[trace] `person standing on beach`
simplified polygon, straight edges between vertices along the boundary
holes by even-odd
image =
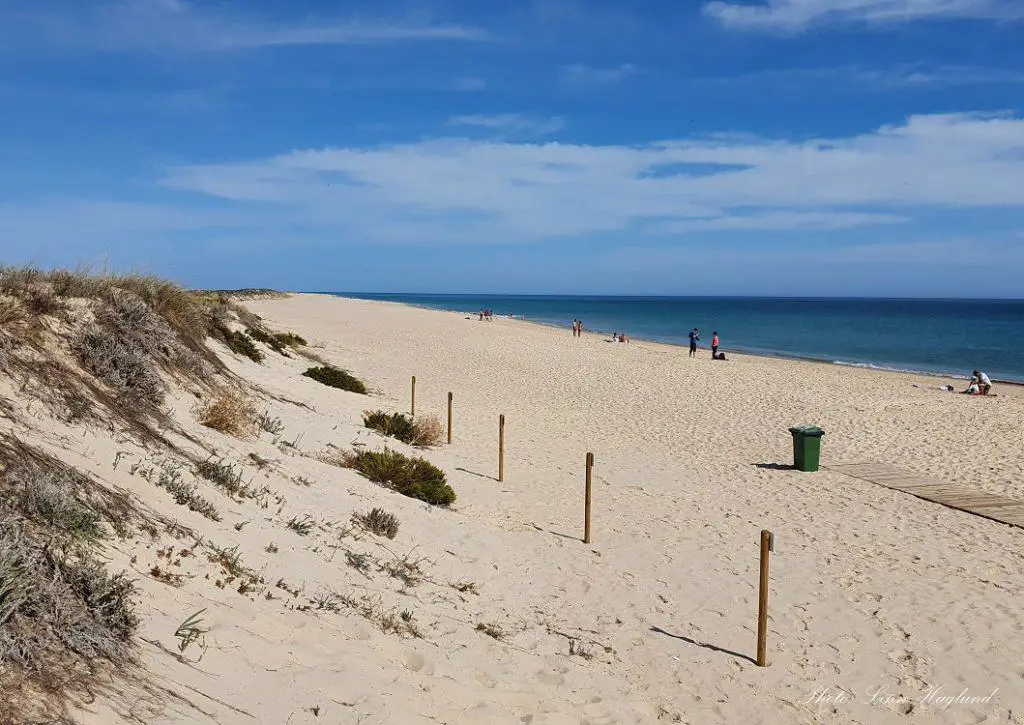
[[[689,334],[690,346],[689,357],[693,357],[696,355],[697,347],[697,343],[700,339],[699,334],[699,328],[694,328]]]
[[[575,338],[578,334],[578,320],[574,318],[572,322],[572,327],[573,335]]]
[[[711,344],[712,354],[713,359],[717,357],[718,350],[719,344],[719,339],[717,331],[713,331],[713,336]]]
[[[578,336],[582,338],[583,329],[584,329],[582,320],[577,320],[578,326]]]

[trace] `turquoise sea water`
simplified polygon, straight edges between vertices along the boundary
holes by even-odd
[[[569,335],[572,318],[582,319],[587,330],[606,333],[621,332],[635,338],[684,345],[690,328],[699,327],[704,347],[709,346],[712,332],[718,330],[723,349],[777,356],[801,357],[843,364],[964,376],[977,368],[998,379],[1024,383],[1024,300],[961,300],[642,297],[437,295],[334,293],[340,296],[391,301],[435,309],[472,313],[487,308],[500,316],[511,314],[536,322],[564,327]]]

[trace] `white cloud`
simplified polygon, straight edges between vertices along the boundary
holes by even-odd
[[[580,64],[564,66],[560,71],[560,79],[563,84],[575,87],[588,87],[616,85],[639,71],[635,66],[627,63],[614,68],[596,68]]]
[[[401,20],[372,20],[308,17],[300,21],[263,16],[240,10],[231,10],[225,5],[203,7],[183,0],[119,0],[88,9],[80,9],[77,15],[32,16],[24,13],[11,18],[7,28],[12,34],[18,32],[18,22],[27,25],[26,32],[34,32],[41,39],[62,46],[114,51],[173,52],[215,52],[283,46],[338,45],[425,41],[483,41],[490,37],[483,29],[454,24],[430,24]]]
[[[551,134],[563,129],[565,125],[564,120],[558,117],[540,118],[522,114],[513,114],[479,114],[455,116],[448,119],[448,125],[454,126],[477,127],[507,134],[529,137],[537,137]]]
[[[703,12],[726,26],[738,29],[785,32],[799,32],[816,25],[861,23],[874,24],[892,24],[929,19],[1024,20],[1024,4],[1019,0],[764,0],[755,5],[714,0],[703,5]]]
[[[627,230],[651,233],[769,229],[847,229],[855,226],[898,223],[924,209],[1024,208],[1024,118],[1001,115],[955,114],[921,116],[859,136],[798,142],[725,134],[662,142],[636,147],[445,139],[364,149],[344,148],[298,151],[249,163],[187,166],[170,170],[165,185],[235,202],[256,202],[261,210],[273,209],[278,216],[337,231],[342,228],[365,240],[467,243],[526,241]]]

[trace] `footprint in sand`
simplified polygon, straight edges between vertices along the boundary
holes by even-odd
[[[538,681],[542,684],[552,686],[559,686],[565,683],[565,678],[562,672],[551,670],[540,670],[536,675]]]
[[[422,655],[416,652],[411,651],[406,653],[404,661],[404,665],[408,670],[421,673],[428,676],[433,676],[435,673],[435,666]]]

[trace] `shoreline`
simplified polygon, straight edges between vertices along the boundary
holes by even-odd
[[[862,361],[844,361],[780,351],[770,352],[739,347],[720,346],[722,352],[749,357],[810,363],[886,373],[966,382],[969,378],[967,374],[899,368]],[[319,292],[315,293],[293,292],[300,295],[319,295],[358,302],[393,305],[400,307],[462,316],[475,314],[469,312],[398,301],[347,296],[339,293]],[[687,350],[686,344],[637,336],[629,341],[676,350]],[[536,326],[548,329],[561,330],[562,326],[554,323],[520,318],[495,315],[494,319]],[[1024,388],[1024,379],[1018,380],[992,377],[992,383]],[[584,333],[596,337],[607,337],[611,332],[598,329],[588,329]],[[698,349],[710,353],[710,345]]]

